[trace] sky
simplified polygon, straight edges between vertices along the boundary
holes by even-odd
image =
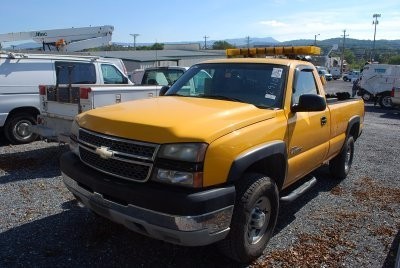
[[[129,34],[139,34],[136,43],[156,43],[190,41],[202,41],[206,35],[208,40],[222,40],[232,38],[240,38],[271,37],[279,41],[284,41],[300,39],[313,39],[322,40],[344,36],[342,31],[346,29],[346,38],[373,40],[374,36],[373,14],[381,14],[376,31],[376,40],[385,39],[393,40],[400,39],[400,0],[365,0],[361,1],[351,0],[328,0],[324,1],[304,0],[195,0],[152,0],[147,1],[133,0],[116,0],[112,1],[96,0],[69,0],[65,1],[31,0],[2,1],[0,21],[0,34],[8,33],[78,27],[111,25],[115,27],[112,37],[113,42],[133,42],[133,37]]]

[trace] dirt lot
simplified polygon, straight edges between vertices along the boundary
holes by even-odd
[[[58,162],[59,156],[69,148],[39,141],[27,145],[9,146],[0,135],[0,267],[32,266],[49,267],[59,266],[82,267],[94,266],[149,267],[242,267],[221,256],[214,246],[191,248],[180,247],[141,236],[107,220],[97,217],[77,203],[62,184]],[[396,110],[384,110],[367,103],[364,132],[356,143],[354,164],[348,178],[342,182],[331,179],[325,166],[314,173],[318,181],[315,187],[294,202],[282,205],[275,233],[263,256],[248,267],[393,267],[396,252],[400,238],[400,112]],[[340,81],[330,81],[327,89],[332,92],[351,89],[351,84]]]

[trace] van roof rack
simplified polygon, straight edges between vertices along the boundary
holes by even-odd
[[[43,53],[31,53],[17,52],[3,51],[4,50],[0,51],[0,54],[3,54],[7,56],[7,58],[13,59],[20,58],[34,58],[39,59],[52,58],[50,57],[57,58],[75,58],[88,59],[92,61],[96,61],[97,60],[102,59],[102,57],[95,55],[89,55],[69,54],[59,54],[53,53],[55,54]]]

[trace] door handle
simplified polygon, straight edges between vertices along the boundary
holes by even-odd
[[[327,118],[328,117],[324,116],[322,117],[321,118],[321,124],[322,126],[327,124]]]

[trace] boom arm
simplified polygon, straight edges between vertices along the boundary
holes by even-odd
[[[33,40],[36,42],[43,44],[43,50],[47,46],[50,51],[50,46],[54,46],[57,50],[60,48],[64,51],[68,51],[70,52],[77,51],[88,48],[103,46],[109,44],[114,27],[109,25],[104,26],[90,27],[74,28],[66,29],[44,30],[25,32],[18,32],[14,33],[0,34],[0,42],[8,42],[24,40]]]

